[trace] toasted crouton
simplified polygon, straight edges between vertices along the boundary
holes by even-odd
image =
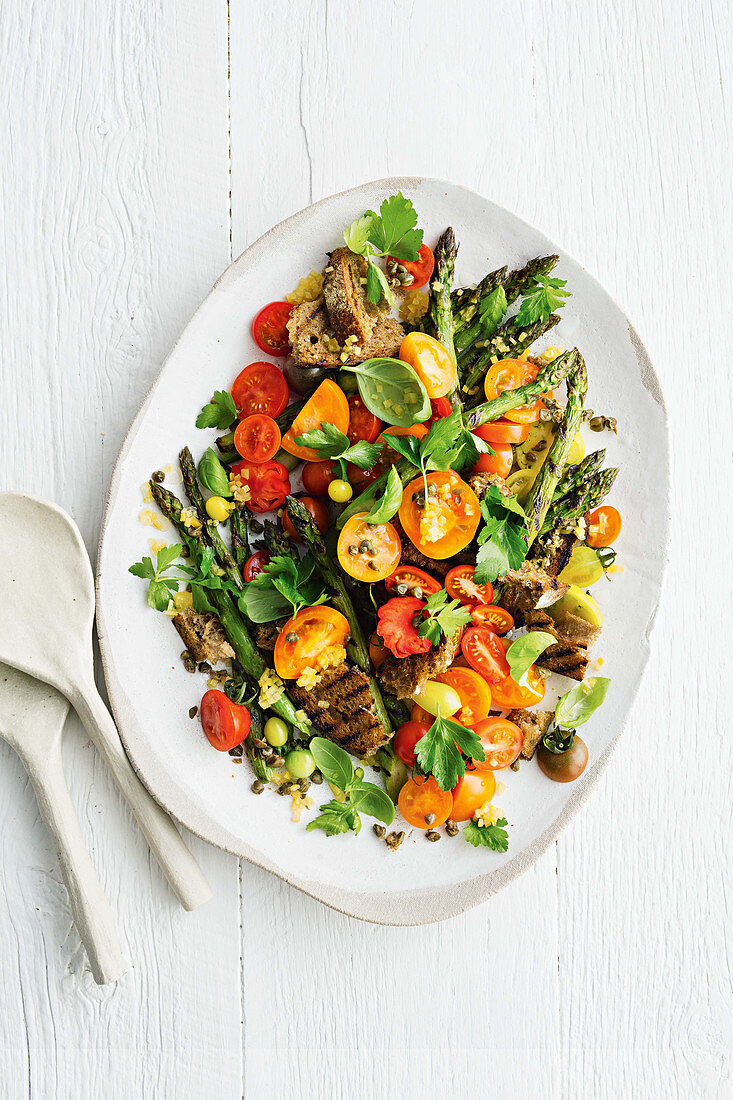
[[[365,281],[367,276],[368,264],[365,258],[352,252],[343,246],[333,252],[324,271],[323,292],[327,312],[336,337],[342,345],[349,336],[356,337],[357,345],[363,345],[370,339],[378,314],[378,308],[367,298]]]
[[[538,629],[546,631],[558,639],[557,644],[549,646],[536,660],[539,666],[579,681],[583,680],[589,664],[589,651],[600,632],[585,620],[571,613],[565,613],[554,620],[543,611],[535,610],[526,612],[526,625],[531,629]]]
[[[459,652],[462,630],[458,630],[452,638],[444,639],[438,646],[433,645],[427,653],[412,654],[403,658],[397,658],[389,654],[380,667],[378,674],[381,683],[387,691],[393,694],[399,699],[408,699],[424,688],[427,681],[447,670]]]
[[[522,758],[531,759],[540,741],[547,731],[554,716],[554,711],[543,711],[535,712],[521,708],[511,710],[507,715],[507,720],[516,724],[522,732],[523,738],[523,744],[521,752]]]
[[[497,474],[483,472],[469,477],[469,484],[479,500],[482,500],[486,494],[490,486],[497,487],[502,496],[512,496],[512,491],[508,487],[504,478]]]
[[[351,753],[361,757],[373,754],[387,739],[384,728],[375,711],[374,698],[367,678],[363,671],[344,662],[336,668],[324,670],[313,688],[307,689],[295,683],[290,684],[288,689],[293,702],[304,710],[312,722],[324,735]]]
[[[561,598],[569,589],[568,585],[551,576],[531,562],[525,561],[520,570],[509,570],[503,579],[503,589],[498,604],[510,612],[517,626],[524,624],[526,613],[537,608],[543,608],[552,604]]]
[[[175,615],[172,621],[187,648],[197,663],[207,662],[213,665],[234,657],[235,653],[228,641],[221,623],[213,613],[200,613],[191,608],[184,608]]]
[[[328,369],[337,369],[347,364],[359,363],[371,358],[386,357],[397,357],[404,334],[404,330],[397,320],[387,316],[378,316],[369,338],[363,345],[352,345],[343,352],[330,350],[329,343],[334,338],[332,329],[322,297],[313,302],[304,302],[294,307],[288,325],[293,358],[298,365],[305,367],[319,366]]]

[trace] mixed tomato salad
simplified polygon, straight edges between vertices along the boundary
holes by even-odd
[[[517,270],[500,267],[469,288],[453,286],[458,246],[451,228],[428,248],[411,201],[398,192],[348,226],[320,272],[312,271],[286,299],[262,305],[252,320],[252,337],[264,358],[248,363],[204,404],[195,425],[218,434],[196,463],[187,447],[179,457],[185,501],[167,487],[165,470],[155,472],[145,490],[178,534],[174,543],[159,542],[130,571],[148,582],[147,604],[169,616],[184,642],[183,665],[210,680],[199,706],[191,709],[212,747],[252,766],[256,795],[270,788],[290,797],[294,820],[315,807],[315,787],[327,784],[331,793],[305,827],[331,835],[360,831],[363,815],[374,818],[373,832],[394,850],[405,836],[395,816],[433,841],[462,834],[469,843],[503,853],[508,847],[508,823],[494,802],[511,772],[534,759],[548,781],[571,782],[587,767],[589,749],[576,731],[602,703],[611,681],[588,673],[603,616],[588,588],[613,573],[622,516],[604,501],[619,471],[605,465],[605,449],[587,452],[585,433],[617,432],[616,420],[586,408],[587,369],[578,348],[535,347],[557,323],[570,292],[554,272],[558,256],[536,257]],[[551,681],[557,701],[542,708]]]

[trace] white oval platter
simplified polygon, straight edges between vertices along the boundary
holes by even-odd
[[[623,728],[646,665],[667,552],[668,528],[668,443],[665,408],[658,381],[642,344],[625,316],[599,284],[545,236],[510,213],[464,187],[432,179],[404,177],[373,182],[323,200],[285,220],[256,241],[224,272],[181,336],[127,434],[112,477],[98,555],[98,629],[109,696],[124,743],[139,776],[163,806],[194,833],[270,871],[324,903],[358,918],[391,925],[426,924],[457,914],[490,896],[537,860],[574,815],[596,782]],[[504,855],[469,846],[460,836],[432,845],[410,827],[400,848],[393,853],[374,837],[367,818],[361,834],[328,838],[291,821],[290,799],[250,793],[251,770],[212,750],[187,710],[199,701],[204,678],[185,673],[178,656],[182,646],[168,618],[146,607],[143,585],[127,568],[149,550],[150,536],[173,542],[172,530],[160,533],[137,522],[144,505],[140,489],[153,471],[171,462],[185,443],[198,457],[216,434],[195,429],[194,419],[215,388],[227,388],[244,364],[261,357],[250,336],[250,320],[263,303],[283,297],[307,271],[324,267],[325,252],[339,245],[343,227],[399,189],[412,199],[429,244],[450,223],[460,244],[456,285],[469,284],[499,265],[519,266],[536,254],[560,253],[556,274],[567,279],[572,294],[550,339],[536,345],[578,346],[586,358],[590,381],[588,406],[619,418],[619,435],[587,436],[588,443],[607,446],[609,459],[622,467],[611,498],[625,519],[618,547],[621,569],[593,589],[607,619],[595,651],[613,682],[606,703],[582,731],[590,751],[590,763],[581,779],[565,786],[545,779],[535,762],[523,762],[518,773],[501,774],[507,789],[496,799],[509,823],[509,851]],[[564,691],[573,684],[556,677]]]

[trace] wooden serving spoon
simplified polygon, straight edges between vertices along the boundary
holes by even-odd
[[[90,858],[64,776],[61,752],[62,733],[69,708],[68,701],[51,686],[0,663],[0,734],[16,752],[22,761],[34,788],[40,813],[54,841],[75,924],[87,953],[95,983],[102,985],[118,980],[126,973],[127,967],[121,953],[112,912]]]
[[[93,672],[92,631],[95,609],[94,583],[89,558],[80,533],[70,517],[54,504],[29,495],[13,492],[0,494],[0,661],[39,679],[59,690],[73,705],[135,815],[155,857],[184,908],[191,911],[210,899],[212,892],[196,860],[188,850],[170,817],[159,807],[137,777],[127,757],[115,725],[95,686]]]

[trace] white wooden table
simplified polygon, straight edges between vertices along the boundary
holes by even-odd
[[[649,669],[626,736],[590,802],[548,855],[487,905],[443,925],[416,929],[373,928],[330,911],[259,870],[190,838],[216,893],[210,905],[189,916],[176,904],[134,823],[76,720],[67,729],[65,760],[73,798],[118,921],[131,972],[115,987],[94,987],[74,928],[56,863],[21,765],[0,743],[0,1093],[4,1099],[350,1097],[638,1098],[731,1096],[730,875],[731,806],[730,547],[731,141],[733,8],[724,1],[400,0],[185,0],[8,0],[0,27],[4,257],[0,317],[0,486],[48,495],[75,515],[94,557],[106,485],[125,430],[176,336],[223,267],[272,223],[328,193],[390,174],[431,174],[470,185],[544,229],[596,274],[633,319],[656,364],[668,402],[674,450],[672,556]]]

